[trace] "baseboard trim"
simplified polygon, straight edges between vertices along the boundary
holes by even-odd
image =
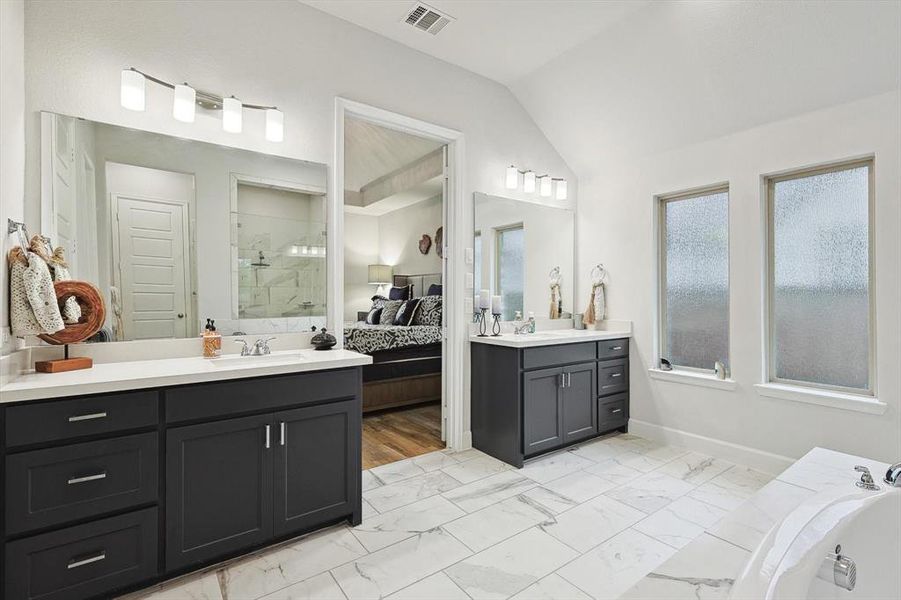
[[[464,450],[472,448],[472,434],[471,430],[467,430],[463,432],[462,441],[462,446],[457,450]]]
[[[733,462],[748,466],[772,475],[777,475],[794,463],[795,459],[718,439],[655,424],[632,418],[629,422],[629,432],[652,440],[682,446],[694,451],[712,455]]]

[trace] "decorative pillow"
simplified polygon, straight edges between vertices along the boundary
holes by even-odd
[[[414,317],[413,321],[413,325],[418,325],[441,326],[442,322],[442,296],[438,295],[429,295],[421,299],[419,310]]]
[[[379,295],[375,295],[371,298],[372,304],[371,310],[377,308],[383,308],[385,304],[388,300],[386,297]]]
[[[380,317],[383,311],[383,308],[372,308],[366,316],[365,323],[371,325],[378,325],[380,321]]]
[[[394,323],[395,317],[404,301],[398,300],[387,300],[385,303],[380,316],[379,323],[385,325],[390,325]]]
[[[390,287],[388,299],[392,300],[407,300],[411,298],[412,294],[412,290],[413,286],[410,285],[399,287]]]
[[[420,306],[421,300],[420,298],[414,298],[404,301],[398,310],[394,320],[394,325],[408,326],[412,324]]]
[[[440,284],[431,284],[428,289],[427,296],[441,296],[443,293],[443,286]]]

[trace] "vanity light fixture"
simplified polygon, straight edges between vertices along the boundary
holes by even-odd
[[[223,111],[223,121],[222,119],[223,130],[230,133],[241,133],[242,127],[243,104],[233,96],[232,97],[223,99],[222,109]]]
[[[567,195],[567,180],[558,178],[554,180],[556,183],[556,189],[555,198],[558,200],[566,200],[568,196]]]
[[[505,187],[512,190],[518,188],[520,173],[523,177],[522,182],[524,193],[534,193],[538,189],[540,196],[545,197],[549,197],[554,196],[556,200],[566,200],[568,196],[567,187],[567,181],[562,178],[553,178],[548,174],[537,176],[532,170],[520,171],[514,164],[505,169]]]
[[[519,171],[513,164],[507,168],[506,173],[506,189],[515,189],[518,187],[519,179]]]
[[[265,111],[265,137],[268,141],[279,142],[284,141],[284,114],[274,106],[246,104],[232,96],[227,98],[211,93],[195,89],[186,83],[180,84],[172,84],[131,67],[122,71],[121,76],[120,103],[126,109],[137,111],[144,111],[146,107],[146,81],[150,81],[174,91],[173,106],[173,118],[183,122],[195,122],[196,106],[209,110],[221,110],[223,114],[222,126],[224,131],[232,133],[240,133],[243,128],[243,110],[247,109]]]
[[[534,193],[536,186],[536,176],[533,171],[529,170],[524,173],[523,180],[523,191],[527,193]]]
[[[540,181],[539,192],[541,197],[550,197],[552,192],[552,183],[550,175],[546,175],[542,177],[541,176]]]

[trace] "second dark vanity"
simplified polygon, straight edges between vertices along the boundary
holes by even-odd
[[[472,383],[472,425],[473,447],[517,467],[522,467],[524,460],[615,430],[626,431],[629,417],[629,338],[618,338],[521,347],[488,342],[471,344]]]

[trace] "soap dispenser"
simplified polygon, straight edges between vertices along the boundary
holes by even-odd
[[[203,358],[215,358],[221,356],[221,335],[216,329],[214,320],[208,318],[202,338],[203,344]]]

